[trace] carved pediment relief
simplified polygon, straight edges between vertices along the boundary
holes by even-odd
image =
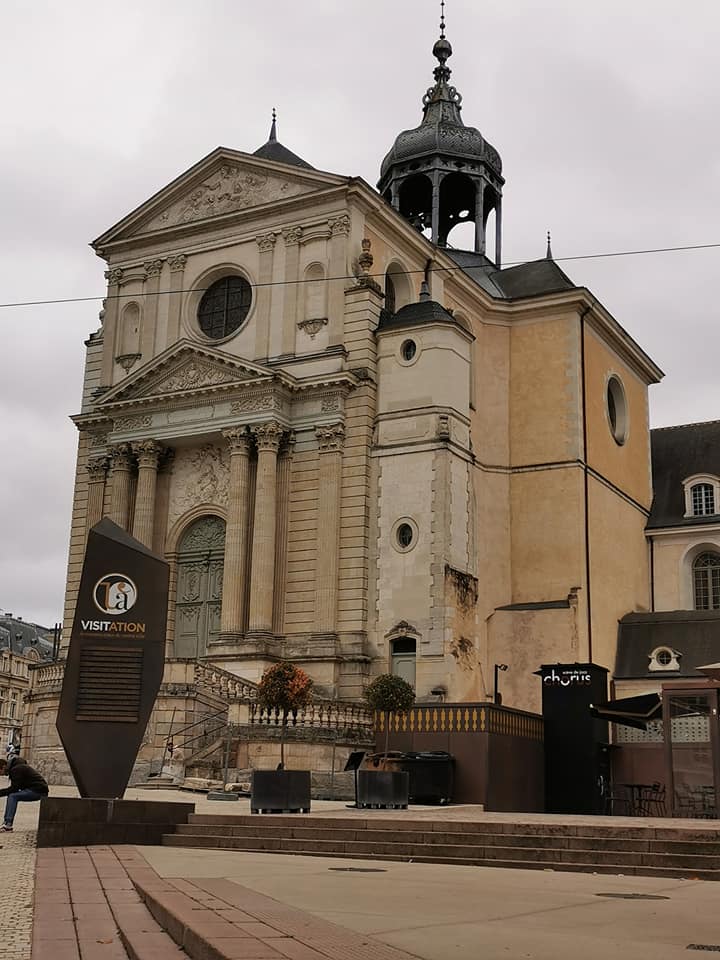
[[[211,351],[184,344],[178,349],[166,352],[102,397],[101,405],[109,405],[130,401],[178,395],[182,393],[209,390],[215,388],[254,381],[271,380],[273,375],[262,367]]]
[[[139,227],[138,233],[150,232],[167,227],[205,219],[296,196],[310,191],[313,187],[271,175],[264,170],[238,163],[225,162],[194,185],[184,194]]]

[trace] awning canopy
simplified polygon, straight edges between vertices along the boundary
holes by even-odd
[[[644,695],[608,701],[604,703],[590,706],[590,713],[597,718],[620,724],[645,730],[649,721],[662,718],[662,698],[656,693]]]

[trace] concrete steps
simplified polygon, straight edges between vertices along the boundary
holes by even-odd
[[[645,827],[478,821],[468,822],[356,817],[340,817],[192,815],[187,824],[179,824],[175,833],[163,836],[163,845],[360,859],[395,860],[652,876],[691,877],[720,881],[720,830],[649,826]]]

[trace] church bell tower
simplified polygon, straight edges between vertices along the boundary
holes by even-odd
[[[441,34],[432,51],[439,64],[434,70],[435,83],[423,97],[423,118],[419,127],[401,132],[382,163],[378,188],[388,202],[421,231],[430,230],[430,239],[439,246],[447,246],[449,233],[458,223],[474,222],[474,252],[486,254],[486,229],[490,212],[495,211],[495,263],[499,267],[501,263],[502,165],[500,155],[475,127],[466,127],[461,117],[462,96],[450,82],[451,71],[447,64],[453,50],[445,35],[444,2],[440,27]]]

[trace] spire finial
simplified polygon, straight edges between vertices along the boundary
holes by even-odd
[[[275,108],[273,106],[272,115],[272,120],[269,138],[269,142],[277,142],[277,113]]]
[[[441,20],[440,25],[441,35],[441,39],[445,39],[445,0],[441,0]]]
[[[551,246],[551,234],[549,230],[547,232],[547,242],[546,259],[552,260],[553,256]]]

